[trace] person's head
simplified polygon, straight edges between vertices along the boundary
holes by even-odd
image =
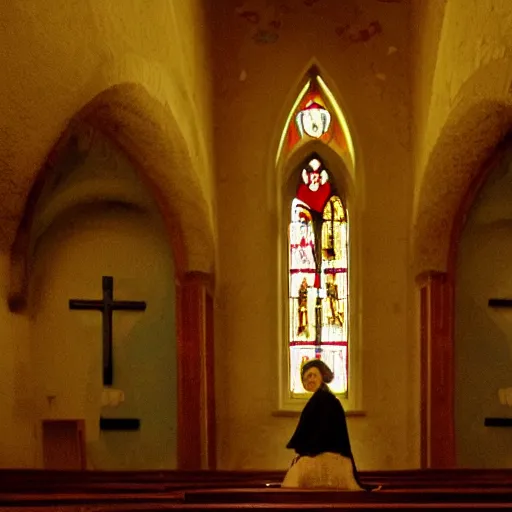
[[[304,363],[301,369],[301,378],[303,386],[306,390],[313,393],[323,386],[333,381],[334,375],[330,368],[322,361],[318,359],[313,359]]]

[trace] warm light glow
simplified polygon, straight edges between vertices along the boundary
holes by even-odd
[[[298,106],[298,105],[308,90],[310,86],[310,80],[308,80],[301,91],[293,105],[287,117],[281,136],[276,156],[275,163],[277,165],[286,137],[289,125],[292,117]]]
[[[355,168],[355,155],[354,150],[353,143],[348,125],[341,109],[336,101],[334,96],[321,77],[317,76],[318,83],[319,83],[324,93],[331,104],[338,119],[341,125],[346,139],[347,145],[348,150],[350,155],[353,167]]]
[[[289,300],[289,347],[290,391],[293,397],[305,394],[300,375],[300,370],[304,361],[320,358],[334,371],[334,379],[329,386],[334,393],[345,394],[348,390],[348,353],[349,349],[348,330],[349,306],[348,283],[348,230],[346,210],[339,196],[333,194],[328,172],[318,158],[313,157],[306,165],[294,199],[291,203],[291,220],[288,233],[289,249]],[[320,168],[325,177],[320,179]]]
[[[302,110],[296,115],[296,120],[301,136],[305,133],[312,138],[319,138],[328,131],[330,125],[331,117],[330,112],[321,105],[313,101],[310,101],[303,110]]]
[[[288,361],[290,397],[299,397],[305,395],[300,376],[300,369],[305,360],[320,358],[333,370],[335,376],[329,387],[337,395],[346,395],[348,391],[348,377],[349,343],[348,334],[349,312],[348,273],[348,222],[346,208],[337,193],[336,185],[315,152],[297,171],[300,177],[295,197],[291,203],[291,221],[288,227]],[[280,140],[275,162],[277,167],[280,160],[288,157],[299,144],[310,138],[315,139],[342,154],[353,172],[355,164],[354,147],[346,120],[333,94],[319,76],[313,76],[303,87],[288,115]]]

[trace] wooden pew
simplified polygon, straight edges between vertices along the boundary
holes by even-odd
[[[220,480],[244,480],[251,477],[281,480],[285,474],[284,470],[145,470],[126,471],[84,470],[55,470],[33,469],[0,469],[0,481],[7,479],[45,478],[52,479],[56,476],[65,475],[67,479],[95,481],[111,481],[136,482],[176,480],[187,481],[194,479],[214,478]],[[360,472],[361,478],[365,480],[394,481],[417,481],[433,479],[471,479],[495,481],[500,480],[512,481],[512,469],[456,469],[439,470],[427,469],[369,471]]]
[[[204,488],[249,487],[259,488],[271,486],[278,487],[284,475],[284,471],[180,471],[176,470],[160,471],[57,471],[35,470],[0,470],[0,493],[17,491],[41,493],[46,492],[80,492],[84,490],[91,492],[123,492],[127,493],[144,492],[165,492],[182,489]],[[361,480],[365,483],[380,485],[387,490],[407,488],[466,488],[505,487],[512,486],[512,470],[476,470],[456,469],[439,471],[431,470],[415,470],[367,472],[361,472]]]
[[[130,472],[64,471],[26,470],[0,470],[0,493],[6,492],[11,493],[17,491],[29,493],[59,492],[63,493],[70,492],[74,493],[86,490],[90,492],[166,492],[178,489],[204,487],[231,487],[235,486],[252,487],[263,487],[268,484],[273,485],[279,485],[282,478],[281,473],[251,471],[186,471],[136,471]]]
[[[240,470],[236,471],[226,470],[197,470],[193,471],[171,470],[103,471],[93,471],[81,470],[77,471],[59,470],[25,469],[0,469],[0,485],[5,482],[12,482],[32,480],[43,481],[51,481],[57,478],[68,481],[85,482],[128,482],[144,483],[167,482],[215,481],[241,481],[266,479],[265,480],[280,481],[284,478],[285,471]]]
[[[434,510],[477,510],[512,509],[512,499],[509,493],[489,493],[483,496],[477,493],[441,493],[437,492],[425,493],[360,493],[324,491],[297,491],[285,492],[281,492],[262,496],[258,493],[252,495],[238,496],[233,500],[233,495],[213,496],[203,497],[203,501],[198,502],[197,498],[185,500],[176,497],[128,496],[117,495],[113,496],[92,496],[68,495],[63,496],[50,495],[26,497],[22,496],[9,502],[2,500],[0,510],[25,510],[45,512],[69,512],[73,511],[88,512],[118,512],[125,511],[138,512],[154,510],[238,510],[242,509],[277,510],[345,510]]]
[[[241,472],[219,471],[181,472],[177,471],[105,472],[66,472],[35,470],[0,470],[0,509],[13,511],[68,512],[130,511],[157,510],[226,510],[241,509],[284,510],[376,510],[406,510],[410,508],[424,510],[479,510],[512,508],[511,470],[418,470],[362,473],[362,480],[384,482],[383,490],[375,493],[282,489],[268,488],[269,479],[281,480],[285,472],[245,471]]]
[[[257,500],[241,499],[234,502],[208,502],[203,503],[163,500],[157,502],[149,500],[136,502],[130,501],[126,502],[114,501],[81,502],[37,501],[26,502],[20,501],[10,504],[7,509],[12,512],[30,511],[40,512],[138,512],[160,510],[188,511],[205,510],[264,510],[268,511],[299,510],[315,511],[328,509],[348,512],[355,510],[361,511],[378,510],[388,511],[392,510],[451,511],[455,510],[464,511],[505,509],[510,510],[512,505],[509,492],[506,496],[477,496],[470,496],[466,493],[443,493],[442,497],[434,493],[425,498],[425,493],[408,493],[399,500],[396,495],[383,493],[360,493],[321,491],[301,491],[285,493],[281,491]],[[6,510],[2,504],[0,509]]]
[[[508,487],[512,486],[512,469],[460,469],[438,470],[427,469],[426,470],[377,471],[369,472],[363,472],[361,478],[364,483],[380,485],[389,490],[394,489],[399,489],[404,487],[411,488],[423,488],[436,487],[440,488],[461,487]]]
[[[221,503],[225,504],[252,503],[351,503],[434,503],[446,501],[461,503],[483,502],[488,503],[509,503],[512,507],[512,489],[460,489],[442,490],[433,488],[428,490],[403,489],[399,491],[389,492],[384,491],[370,492],[325,490],[271,489],[216,489],[190,490],[184,492],[184,503]]]

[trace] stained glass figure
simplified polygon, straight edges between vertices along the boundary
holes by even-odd
[[[300,367],[303,362],[312,358],[320,358],[333,369],[335,377],[330,387],[337,394],[346,394],[348,389],[348,239],[347,213],[341,198],[337,195],[328,171],[317,156],[313,155],[307,162],[301,173],[296,195],[291,204],[291,221],[289,229],[289,340],[290,370],[290,391],[294,394],[304,393],[300,378]]]
[[[289,113],[287,121],[282,133],[277,158],[285,159],[300,144],[313,140],[319,141],[329,146],[341,154],[351,151],[352,145],[350,136],[343,114],[330,90],[315,70],[311,70],[307,82],[300,92],[292,108]]]
[[[297,198],[301,201],[310,209],[317,212],[322,212],[325,205],[331,194],[331,187],[328,174],[326,170],[322,168],[321,162],[314,157],[302,171],[302,182],[299,186],[297,192]]]
[[[319,138],[328,131],[331,120],[331,116],[328,110],[322,105],[318,101],[310,100],[306,105],[303,110],[299,111],[296,117],[296,121],[299,131],[300,136],[302,137],[304,133],[313,138]]]
[[[307,337],[309,337],[308,305],[308,285],[306,279],[304,277],[299,290],[298,321],[297,337],[303,334]]]

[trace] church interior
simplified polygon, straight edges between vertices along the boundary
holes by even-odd
[[[512,356],[512,142],[512,6],[509,0],[151,0],[22,1],[1,4],[2,78],[0,82],[0,276],[2,305],[0,309],[0,468],[34,469],[147,470],[197,469],[285,471],[294,455],[285,448],[307,399],[296,373],[306,357],[326,357],[335,368],[334,388],[345,409],[354,458],[360,471],[409,470],[424,468],[512,468]],[[302,206],[329,184],[329,196],[315,212]]]

